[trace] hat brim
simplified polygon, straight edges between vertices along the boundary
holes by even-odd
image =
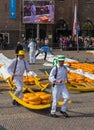
[[[59,59],[61,60],[57,60],[60,61],[64,61],[66,59]]]
[[[24,56],[24,54],[18,54],[19,56],[21,56],[19,55]]]

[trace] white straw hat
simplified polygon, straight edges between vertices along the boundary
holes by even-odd
[[[64,61],[65,60],[65,56],[63,55],[59,55],[58,57],[58,61]]]

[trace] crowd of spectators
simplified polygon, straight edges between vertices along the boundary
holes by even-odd
[[[77,48],[77,43],[79,47],[79,49],[84,50],[89,50],[89,49],[93,50],[94,48],[94,37],[85,36],[87,37],[80,36],[77,38],[76,36],[72,37],[71,35],[67,37],[66,36],[62,37],[60,37],[56,44],[61,50],[76,50]],[[35,40],[36,44],[36,50],[37,50],[43,46],[45,45],[51,46],[48,38],[46,36],[45,39],[36,38]],[[20,41],[22,45],[24,50],[28,52],[29,50],[28,45],[30,42],[31,38],[27,40],[26,40],[25,36],[24,39],[23,37],[21,41]],[[6,49],[6,48],[8,44],[8,43],[5,37],[3,39],[0,35],[0,49]],[[54,42],[52,45],[54,46]],[[49,45],[48,44],[49,42]]]
[[[78,45],[80,50],[83,50],[94,49],[94,37],[92,37],[86,36],[88,37],[79,36],[78,39],[75,35],[74,37],[71,36],[67,36],[69,37],[60,37],[57,43],[56,43],[61,50],[76,50],[77,48],[77,43]],[[42,47],[44,45],[48,44],[47,41],[48,43],[48,38],[42,39],[36,38],[35,41],[37,45],[37,47],[36,45],[37,49]],[[30,39],[28,40],[24,40],[23,44],[22,42],[24,50],[28,51],[28,46]],[[50,47],[50,42],[49,45]]]
[[[86,36],[88,37],[79,36],[78,39],[75,35],[75,37],[70,36],[68,37],[60,37],[59,42],[58,41],[60,49],[62,50],[75,49],[77,48],[77,43],[79,45],[79,49],[89,49],[94,48],[94,37],[92,37]]]

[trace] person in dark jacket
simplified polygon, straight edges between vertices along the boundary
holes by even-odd
[[[18,52],[21,50],[23,50],[23,44],[22,46],[21,41],[20,43],[18,40],[17,45],[15,49],[15,53],[18,58]]]

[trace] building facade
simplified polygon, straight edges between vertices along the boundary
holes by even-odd
[[[50,41],[50,45],[53,47],[54,47],[58,46],[57,42],[61,35],[62,36],[68,36],[72,34],[73,23],[74,17],[74,10],[75,2],[77,5],[77,14],[78,22],[80,26],[80,31],[81,29],[80,35],[87,36],[94,36],[94,19],[93,14],[94,10],[93,5],[94,7],[94,0],[53,0],[54,2],[54,23],[39,24],[35,23],[24,23],[23,20],[23,4],[24,0],[6,0],[1,0],[0,9],[0,36],[5,37],[6,35],[8,44],[13,47],[16,45],[17,41],[21,40],[25,35],[26,39],[30,38],[34,38],[38,37],[42,39],[43,39],[46,37],[48,37]],[[16,2],[15,7],[16,5],[16,17],[14,18],[10,18],[10,2],[14,2],[14,1]],[[26,1],[31,1],[29,0],[25,0]],[[37,0],[40,1],[42,0]]]

